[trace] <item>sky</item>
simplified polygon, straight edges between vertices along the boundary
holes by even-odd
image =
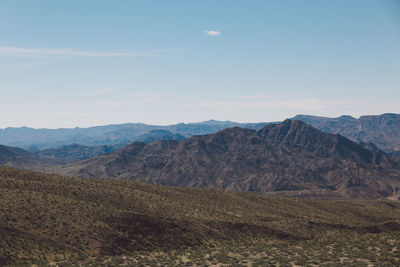
[[[85,127],[99,125],[133,122],[163,125],[182,122],[197,122],[211,119],[244,122],[259,122],[278,121],[300,114],[307,114],[334,117],[346,114],[356,117],[369,114],[400,113],[400,0],[310,0],[304,1],[290,0],[203,0],[199,1],[177,0],[64,1],[42,0],[0,0],[0,128],[24,126],[38,128]]]

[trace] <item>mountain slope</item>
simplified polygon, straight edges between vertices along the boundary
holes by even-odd
[[[43,159],[49,159],[61,164],[68,163],[75,161],[82,160],[95,157],[103,154],[107,154],[116,151],[119,147],[108,145],[90,146],[86,146],[78,144],[70,144],[72,145],[63,146],[59,148],[40,150],[33,153]]]
[[[133,181],[82,179],[49,175],[0,166],[0,266],[33,265],[46,266],[50,264],[62,266],[124,266],[159,265],[165,266],[188,265],[215,265],[223,263],[230,265],[247,265],[248,261],[260,265],[297,261],[299,265],[319,264],[325,262],[342,262],[346,266],[358,257],[363,263],[378,260],[381,264],[395,265],[399,264],[397,252],[393,247],[398,247],[400,238],[400,203],[386,201],[376,202],[366,201],[346,202],[319,200],[305,200],[263,196],[256,194],[234,193],[214,190],[156,186]],[[321,257],[328,246],[332,252]],[[302,258],[298,258],[294,252],[301,252]],[[373,241],[374,250],[369,249]]]
[[[399,158],[389,156],[378,151],[372,151],[339,135],[327,134],[301,122],[288,120],[280,124],[271,124],[258,131],[236,127],[224,130],[212,135],[195,136],[184,141],[157,141],[149,144],[134,143],[115,153],[100,156],[96,158],[71,164],[59,169],[59,173],[73,176],[115,179],[133,179],[163,185],[218,188],[236,191],[246,191],[266,193],[274,193],[305,196],[378,198],[385,197],[396,197],[398,193],[396,187],[400,186]]]
[[[38,170],[45,171],[57,167],[57,163],[51,160],[42,158],[34,154],[17,147],[11,147],[0,145],[0,165],[7,166],[11,166],[26,169],[34,170]]]
[[[361,116],[358,120],[350,116],[343,116],[336,118],[319,117],[307,115],[296,115],[293,119],[302,121],[327,133],[337,133],[357,142],[372,143],[376,145],[382,150],[386,152],[392,152],[400,149],[400,114],[393,114],[389,113],[375,116]]]
[[[69,145],[65,145],[61,147],[41,150],[36,151],[33,153],[43,159],[49,159],[60,164],[70,163],[76,161],[92,158],[101,155],[110,153],[118,150],[127,145],[123,144],[107,145],[87,146],[79,144],[73,144]],[[138,136],[133,139],[139,142],[150,143],[159,140],[183,140],[187,138],[179,134],[174,134],[169,131],[161,130],[152,130],[148,133],[144,134]]]

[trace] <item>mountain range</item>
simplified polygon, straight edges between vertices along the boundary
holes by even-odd
[[[400,158],[388,155],[378,149],[371,150],[340,135],[324,133],[300,121],[287,120],[282,123],[268,125],[258,131],[236,127],[223,130],[214,134],[197,136],[182,141],[166,140],[156,141],[148,144],[135,142],[116,152],[62,166],[54,171],[57,173],[70,176],[112,179],[132,179],[161,185],[217,188],[229,190],[313,197],[330,197],[397,198],[399,194],[400,180]]]
[[[378,116],[355,119],[346,115],[335,119],[300,115],[297,118],[318,126],[319,130],[299,120],[287,120],[281,123],[257,124],[244,124],[248,128],[235,127],[227,128],[232,122],[209,121],[205,123],[182,125],[180,131],[185,132],[189,128],[198,132],[224,129],[215,133],[188,137],[171,131],[156,129],[136,136],[137,142],[106,145],[87,146],[78,144],[67,145],[57,148],[40,150],[28,152],[20,148],[5,146],[0,146],[0,165],[4,165],[27,169],[72,176],[111,179],[130,179],[163,185],[214,188],[243,192],[247,191],[273,195],[287,195],[305,197],[360,198],[384,198],[397,199],[400,195],[400,157],[395,149],[389,149],[390,136],[394,138],[393,145],[396,148],[395,132],[398,115],[392,114],[385,114]],[[359,123],[358,134],[351,130],[344,132],[355,137],[351,140],[339,134],[325,133],[345,124],[349,128],[352,123]],[[375,135],[387,131],[385,142],[369,143],[370,139],[377,140],[372,132],[376,128]],[[114,129],[115,141],[124,134]],[[368,128],[368,119],[376,123]],[[370,134],[361,135],[364,130]],[[173,130],[178,132],[177,124]],[[129,132],[129,127],[122,130]],[[389,128],[394,129],[390,134]]]
[[[61,129],[34,129],[25,127],[0,129],[0,144],[10,146],[23,148],[32,152],[47,149],[55,149],[74,144],[78,144],[86,146],[110,145],[118,148],[136,141],[143,142],[148,142],[165,139],[170,140],[180,140],[184,138],[188,138],[194,135],[201,135],[214,133],[227,128],[238,127],[258,130],[268,124],[267,122],[257,123],[240,123],[228,121],[220,121],[210,120],[198,123],[179,124],[163,126],[151,125],[139,123],[132,123],[100,126],[85,128]],[[380,149],[388,153],[392,153],[400,150],[400,115],[388,113],[380,115],[361,116],[359,119],[346,115],[335,118],[322,117],[307,115],[298,115],[290,119],[302,121],[324,132],[331,133],[338,133],[356,142],[373,143]]]

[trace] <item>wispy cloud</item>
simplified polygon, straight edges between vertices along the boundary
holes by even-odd
[[[50,56],[74,56],[97,57],[133,57],[156,56],[150,53],[136,52],[120,52],[98,51],[92,51],[80,50],[65,48],[26,48],[16,47],[0,46],[0,56],[27,56],[31,55]]]
[[[221,35],[221,32],[217,30],[206,30],[204,33],[210,36],[217,36]]]
[[[133,84],[128,84],[120,85],[121,84],[114,85],[116,84],[108,86],[97,88],[98,89],[93,89],[81,92],[82,95],[95,95],[93,96],[99,95],[97,96],[105,95],[109,94],[118,95],[124,94],[124,96],[129,96],[129,94],[126,94],[126,91],[130,91],[135,89],[137,85]]]
[[[111,87],[104,87],[106,88],[102,88],[90,91],[85,91],[81,93],[84,95],[101,95],[108,94],[112,93],[116,91],[116,89]]]
[[[167,92],[165,91],[157,91],[153,92],[149,92],[133,93],[127,94],[124,96],[133,98],[150,97],[160,97],[167,94]]]
[[[90,116],[95,115],[92,113],[80,112],[58,111],[39,111],[39,113],[49,115],[62,116],[73,117]]]
[[[104,88],[96,90],[96,93],[101,94],[105,94],[113,92],[115,89],[113,88]]]
[[[286,109],[291,109],[299,111],[318,111],[326,109],[334,106],[347,105],[352,104],[347,101],[343,101],[325,100],[314,98],[280,98],[258,99],[254,96],[250,96],[246,97],[241,97],[241,100],[228,100],[212,102],[192,103],[184,104],[180,107],[187,108],[201,108],[210,107],[222,109],[259,109],[266,110],[283,108]]]

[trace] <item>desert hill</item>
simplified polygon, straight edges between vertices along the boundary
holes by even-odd
[[[0,167],[0,266],[35,265],[41,266],[50,264],[64,266],[77,265],[81,266],[120,265],[191,265],[200,264],[215,265],[220,263],[243,265],[250,263],[271,265],[294,262],[299,265],[326,263],[336,264],[375,263],[394,265],[399,264],[397,251],[392,248],[400,246],[400,207],[398,202],[388,201],[347,201],[305,200],[280,197],[268,197],[257,194],[237,193],[215,190],[157,186],[129,180],[111,180],[81,179],[44,174],[7,167]],[[371,250],[371,241],[375,250]]]

